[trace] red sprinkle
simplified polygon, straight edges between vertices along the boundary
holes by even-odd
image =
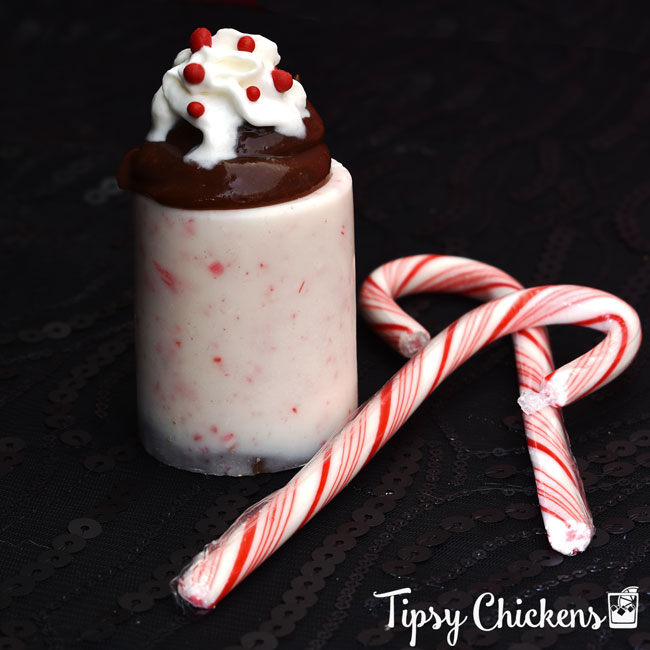
[[[210,427],[210,431],[213,433],[217,433],[218,431],[218,430],[215,424]]]
[[[293,413],[297,413],[297,408],[295,407],[292,408]]]
[[[237,50],[242,51],[253,52],[255,48],[255,43],[254,39],[250,36],[246,35],[247,36],[242,36],[239,40],[237,44]]]
[[[176,340],[174,341],[176,345],[180,348],[182,344],[183,343],[179,340]]]
[[[184,223],[184,228],[188,235],[193,236],[196,234],[196,229],[194,223],[194,218],[189,218],[187,222]]]
[[[277,69],[274,69],[271,73],[274,85],[277,91],[282,93],[288,91],[292,86],[293,80],[289,72]]]
[[[201,27],[194,30],[191,35],[189,40],[190,46],[192,52],[196,52],[204,46],[210,47],[212,44],[212,36],[210,31],[206,28]]]
[[[214,357],[213,360],[216,363],[220,363],[222,359],[221,357]]]
[[[153,262],[154,266],[158,272],[163,283],[169,287],[172,291],[176,292],[178,288],[178,281],[170,271],[164,267],[154,260]]]
[[[205,76],[205,69],[201,64],[197,63],[190,63],[185,67],[183,71],[183,75],[186,81],[191,84],[199,84],[204,80]]]
[[[256,86],[251,86],[247,87],[246,92],[247,96],[250,101],[254,102],[258,100],[260,96],[260,91],[258,87]]]
[[[188,104],[187,109],[188,114],[193,117],[198,118],[204,114],[205,108],[203,104],[199,102],[193,101]]]
[[[219,262],[217,261],[208,266],[208,268],[212,274],[216,276],[223,274],[224,270],[224,269],[223,265]]]
[[[196,441],[197,441],[201,440],[203,437],[201,434],[197,433],[193,435],[193,439]]]

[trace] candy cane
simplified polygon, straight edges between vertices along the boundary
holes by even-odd
[[[595,531],[578,468],[572,453],[560,410],[547,405],[550,400],[536,392],[546,375],[553,372],[552,354],[546,329],[532,328],[513,334],[525,430],[536,483],[539,503],[550,545],[559,552],[568,555],[584,551],[590,542]],[[410,357],[429,341],[430,335],[422,326],[399,307],[394,300],[407,295],[424,292],[457,293],[485,301],[503,296],[523,288],[516,280],[496,267],[465,258],[437,255],[418,255],[395,260],[379,267],[363,283],[360,294],[360,309],[366,319],[381,337],[405,356]]]
[[[640,324],[635,311],[615,296],[589,288],[570,286],[547,286],[519,291],[484,304],[466,314],[444,330],[417,353],[331,437],[306,466],[294,475],[287,485],[244,512],[221,538],[205,547],[171,584],[180,601],[204,609],[211,608],[333,498],[392,436],[417,407],[451,372],[482,347],[502,336],[533,327],[551,324],[577,324],[607,332],[606,337],[590,351],[547,376],[540,388],[547,395],[560,400],[553,406],[560,406],[575,400],[617,376],[632,360],[640,344]]]

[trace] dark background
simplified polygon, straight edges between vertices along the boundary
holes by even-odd
[[[481,633],[465,625],[457,648],[650,648],[650,506],[650,424],[648,346],[644,344],[634,365],[616,382],[564,411],[599,533],[583,555],[567,559],[548,550],[516,401],[516,377],[510,341],[499,341],[467,363],[436,392],[342,494],[207,616],[194,620],[183,615],[166,591],[166,582],[202,544],[219,534],[243,509],[287,481],[292,472],[251,478],[204,477],[164,467],[145,454],[136,441],[131,306],[131,241],[129,197],[116,188],[114,174],[122,154],[142,141],[149,127],[149,104],[164,72],[196,26],[262,33],[279,44],[283,68],[297,74],[325,122],[331,153],[351,170],[355,183],[358,282],[380,263],[402,255],[430,252],[466,255],[501,267],[527,285],[575,282],[614,292],[632,304],[647,323],[650,276],[650,139],[650,27],[645,4],[599,0],[581,4],[535,0],[501,2],[327,3],[325,8],[301,2],[223,3],[34,0],[0,8],[3,39],[2,161],[0,375],[0,648],[291,649],[408,648],[407,634],[383,630],[387,609],[371,593],[409,586],[415,590],[410,602],[470,611],[476,594],[486,591],[538,608],[541,597],[557,607],[591,606],[604,616],[607,591],[639,584],[642,604],[638,630],[511,630]],[[360,397],[366,400],[403,362],[360,322],[359,327]],[[472,305],[462,298],[422,296],[405,300],[405,306],[434,332]],[[551,335],[558,365],[594,345],[599,335],[574,328],[555,328]],[[444,634],[420,631],[418,648],[444,648]]]

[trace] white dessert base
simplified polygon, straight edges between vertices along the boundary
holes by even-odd
[[[137,381],[140,433],[144,446],[154,457],[171,466],[211,474],[239,475],[286,469],[304,464],[357,407],[356,326],[352,184],[348,171],[334,160],[327,183],[303,198],[275,205],[234,210],[187,210],[165,207],[146,197],[135,196],[136,252],[135,304]]]

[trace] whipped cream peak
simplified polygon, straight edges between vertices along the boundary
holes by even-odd
[[[281,135],[304,138],[306,131],[303,118],[310,116],[306,104],[306,95],[302,85],[287,72],[277,69],[280,58],[276,44],[263,36],[246,34],[230,28],[223,28],[210,38],[208,30],[199,27],[191,36],[190,47],[179,52],[174,61],[173,67],[164,74],[161,87],[154,96],[152,104],[152,127],[146,139],[153,142],[164,141],[172,128],[182,117],[202,132],[203,142],[187,153],[183,159],[210,169],[223,160],[235,158],[239,127],[245,122],[257,127],[272,127]]]

